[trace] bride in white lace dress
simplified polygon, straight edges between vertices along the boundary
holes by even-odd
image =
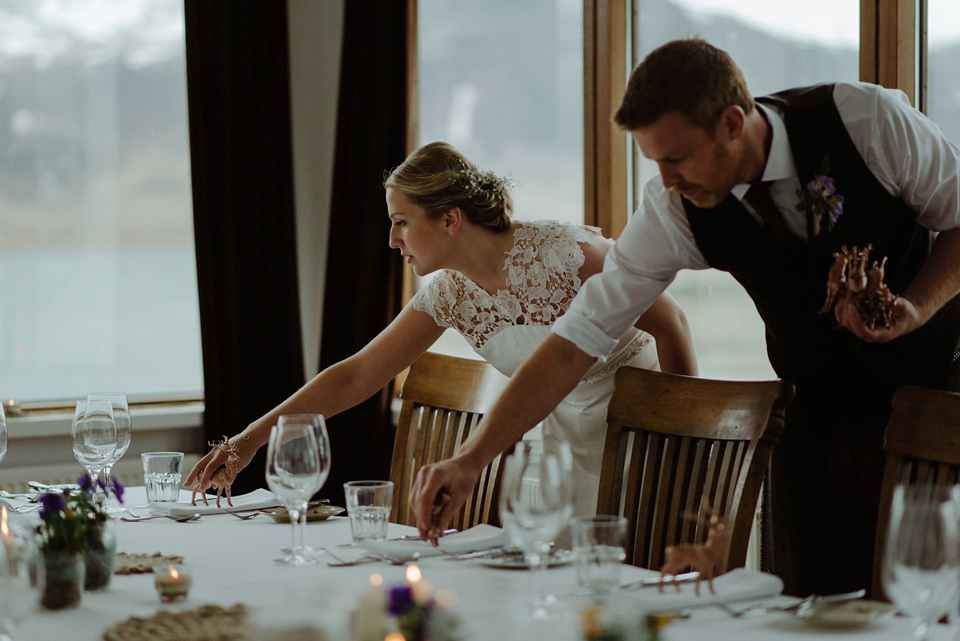
[[[447,327],[457,330],[480,356],[509,377],[546,338],[554,321],[564,313],[585,279],[601,270],[604,257],[612,243],[595,228],[553,221],[517,222],[510,220],[512,205],[507,180],[477,169],[464,156],[445,143],[432,143],[413,152],[385,181],[387,209],[391,225],[389,243],[420,276],[438,272],[387,328],[355,355],[324,370],[285,401],[230,439],[240,450],[242,468],[247,465],[281,414],[319,413],[329,417],[369,398],[424,353]],[[543,424],[542,438],[569,441],[575,458],[576,513],[594,513],[606,424],[605,415],[616,368],[627,365],[689,375],[697,374],[692,344],[682,311],[670,297],[663,294],[637,322],[635,329],[621,339],[618,351],[604,363],[597,363]],[[201,459],[184,483],[204,485],[222,461],[216,448]]]

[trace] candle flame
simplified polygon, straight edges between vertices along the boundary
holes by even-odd
[[[8,522],[8,514],[7,509],[5,505],[0,506],[0,531],[5,538],[9,535]]]
[[[404,636],[398,632],[390,632],[384,637],[384,641],[406,641]]]
[[[372,573],[369,578],[370,584],[374,587],[378,587],[382,586],[383,582],[383,577],[378,573]]]
[[[420,568],[416,564],[412,564],[407,567],[406,573],[406,578],[409,583],[414,584],[420,581],[422,576]]]
[[[179,579],[179,574],[176,568],[172,566],[170,568],[170,574],[171,578],[175,579]]]

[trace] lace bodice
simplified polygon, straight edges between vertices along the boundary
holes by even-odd
[[[455,329],[477,350],[504,327],[516,325],[550,325],[566,311],[581,285],[579,271],[586,259],[579,244],[601,234],[599,229],[555,221],[521,222],[514,232],[514,246],[505,254],[506,288],[492,295],[458,272],[451,270],[442,270],[414,296],[414,308],[430,314],[440,326]]]

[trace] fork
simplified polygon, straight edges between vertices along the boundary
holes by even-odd
[[[249,520],[261,514],[262,513],[258,511],[254,511],[248,514],[242,514],[238,511],[231,511],[225,509],[224,511],[228,514],[242,520]]]
[[[199,512],[191,515],[176,515],[156,514],[147,516],[129,517],[121,517],[120,520],[127,522],[137,522],[151,520],[161,518],[166,518],[178,522],[188,522],[201,519]]]

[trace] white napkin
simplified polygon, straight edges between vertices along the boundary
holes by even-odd
[[[462,532],[446,535],[440,538],[438,547],[434,547],[428,541],[412,540],[391,541],[391,540],[365,542],[362,547],[368,552],[392,559],[405,559],[416,553],[423,557],[445,554],[457,554],[490,549],[503,546],[509,542],[507,536],[502,528],[485,524],[481,524]]]
[[[229,509],[230,511],[259,509],[281,505],[281,501],[276,495],[264,488],[259,488],[249,493],[231,496],[232,506],[228,505],[226,497],[222,495],[220,501],[220,508],[216,506],[215,496],[207,495],[208,505],[204,505],[199,493],[196,498],[196,505],[192,505],[190,501],[180,502],[152,502],[148,504],[154,512],[176,516],[196,514],[211,514],[222,513]]]
[[[781,594],[783,587],[783,581],[775,575],[739,568],[715,578],[713,583],[716,594],[711,594],[707,581],[701,582],[699,597],[695,593],[695,582],[680,584],[680,589],[666,582],[661,593],[656,587],[646,587],[636,592],[641,604],[650,611],[662,611],[756,599],[767,598]]]

